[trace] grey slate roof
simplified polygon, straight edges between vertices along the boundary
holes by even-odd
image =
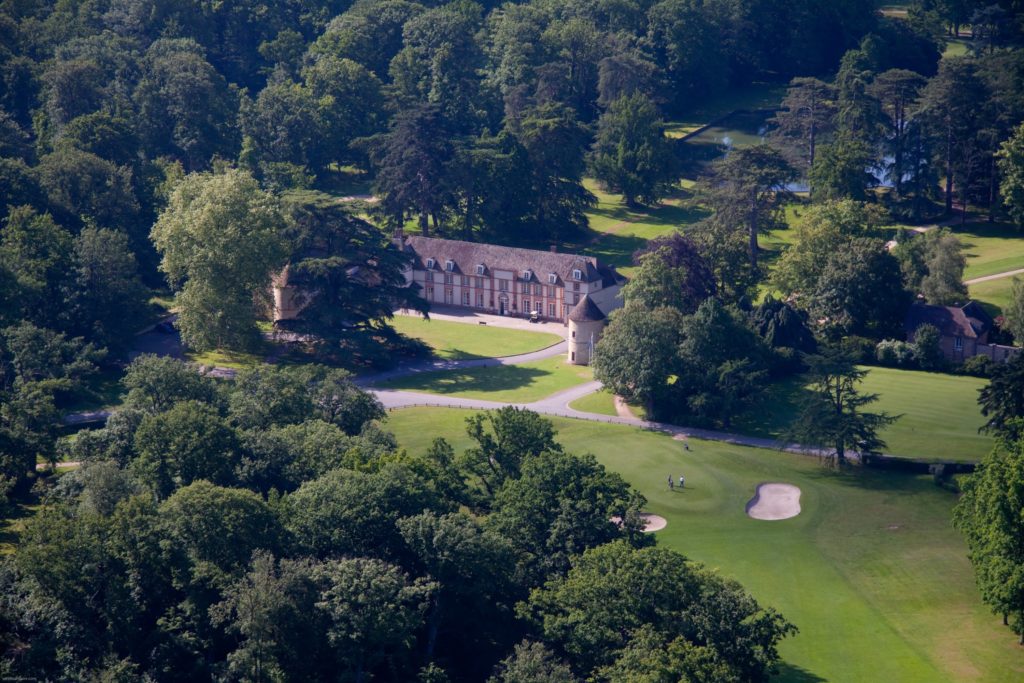
[[[516,280],[549,284],[549,273],[557,275],[556,285],[574,281],[573,269],[581,270],[582,282],[605,281],[606,286],[622,280],[612,267],[601,264],[595,257],[518,248],[456,240],[418,236],[406,236],[404,240],[404,248],[415,254],[414,269],[426,270],[428,258],[434,260],[432,270],[444,273],[448,259],[453,261],[453,273],[473,276],[477,275],[477,265],[484,265],[484,274],[489,276],[494,269],[514,271]],[[529,279],[525,274],[530,271]]]
[[[605,320],[606,316],[601,311],[597,305],[592,301],[588,295],[584,295],[582,299],[573,307],[568,316],[569,320],[576,322],[596,322]]]
[[[904,325],[905,331],[910,335],[922,324],[930,324],[936,327],[941,335],[974,339],[981,337],[991,329],[993,322],[991,318],[977,302],[971,301],[963,306],[941,306],[921,304],[914,304],[908,313]]]

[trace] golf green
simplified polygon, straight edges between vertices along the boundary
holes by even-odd
[[[857,470],[841,474],[823,469],[815,458],[690,439],[690,452],[666,435],[623,426],[556,418],[559,441],[571,452],[593,452],[609,469],[619,472],[649,499],[648,511],[666,517],[669,526],[657,534],[659,542],[740,581],[762,604],[777,608],[801,630],[781,645],[785,665],[778,680],[790,682],[827,681],[859,683],[865,681],[1024,681],[1024,655],[1011,632],[980,601],[963,541],[950,525],[950,511],[956,496],[935,486],[928,477]],[[445,436],[458,451],[469,445],[463,424],[468,411],[420,408],[394,411],[387,424],[404,448],[421,453],[435,436]],[[789,483],[801,488],[802,513],[792,519],[770,522],[749,519],[743,508],[759,484],[766,481]],[[686,475],[686,489],[669,491],[666,476]]]

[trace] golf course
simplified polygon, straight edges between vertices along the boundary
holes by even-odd
[[[592,452],[605,466],[621,475],[648,498],[647,511],[666,518],[668,527],[657,533],[658,542],[741,582],[763,604],[778,609],[801,630],[781,644],[784,666],[776,680],[794,683],[884,681],[1018,681],[1024,679],[1024,665],[1014,636],[980,601],[962,539],[949,522],[955,495],[934,485],[931,478],[858,469],[839,473],[823,468],[816,458],[691,439],[687,450],[669,436],[630,427],[556,418],[557,438],[569,452]],[[412,408],[392,412],[386,425],[412,454],[424,451],[435,436],[445,436],[458,452],[470,445],[464,429],[468,411],[438,408]],[[788,484],[800,489],[800,513],[789,519],[769,522],[750,518],[744,510],[759,486],[767,481]],[[686,475],[685,489],[668,490],[666,476]]]

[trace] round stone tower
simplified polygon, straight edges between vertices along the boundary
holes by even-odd
[[[594,302],[585,294],[577,305],[571,310],[568,316],[569,337],[568,341],[569,355],[568,359],[571,364],[580,365],[589,365],[594,347],[602,335],[606,320],[605,316]]]

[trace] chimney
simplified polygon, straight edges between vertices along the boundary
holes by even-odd
[[[557,246],[556,244],[552,244],[551,246],[550,244],[550,252],[553,253],[557,253]]]

